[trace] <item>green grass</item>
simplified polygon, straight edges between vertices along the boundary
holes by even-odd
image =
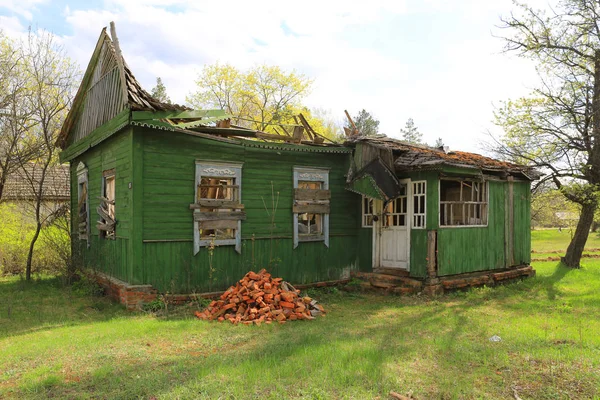
[[[365,294],[351,294],[335,290],[316,292],[329,314],[314,321],[255,327],[205,322],[191,318],[191,308],[183,308],[169,318],[130,313],[102,298],[85,296],[61,285],[59,280],[46,278],[30,284],[14,279],[0,279],[0,398],[93,398],[264,399],[300,398],[313,399],[346,398],[360,399],[387,398],[390,390],[406,394],[411,391],[417,399],[513,399],[513,386],[522,399],[591,399],[600,392],[600,260],[585,259],[581,270],[570,270],[555,262],[536,263],[537,277],[494,288],[483,288],[449,294],[433,300],[418,296],[400,297]],[[503,338],[498,344],[488,341],[493,334]]]
[[[567,248],[572,236],[573,232],[568,229],[564,229],[560,232],[556,228],[548,229],[533,230],[531,234],[533,251],[544,253],[556,251],[564,252]],[[600,234],[596,233],[590,233],[586,245],[586,249],[600,249]]]

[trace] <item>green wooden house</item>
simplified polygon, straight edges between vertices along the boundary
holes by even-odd
[[[182,106],[159,103],[141,88],[123,59],[118,43],[103,30],[58,141],[63,162],[70,162],[73,255],[78,263],[132,286],[149,284],[158,291],[173,293],[196,293],[222,290],[252,269],[267,268],[275,275],[297,284],[342,280],[351,276],[383,271],[435,286],[443,279],[475,272],[511,272],[530,263],[530,182],[535,176],[526,168],[473,154],[414,146],[387,138],[349,137],[345,145],[324,142],[308,125],[298,125],[288,137],[231,126],[222,110],[191,110]]]

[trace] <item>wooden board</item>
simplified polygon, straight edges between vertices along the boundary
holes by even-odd
[[[194,221],[207,221],[228,220],[232,220],[236,221],[241,220],[246,220],[246,212],[237,212],[231,211],[233,212],[194,212]]]
[[[295,189],[294,194],[296,200],[328,200],[331,198],[331,194],[330,190],[314,189]]]
[[[190,204],[189,209],[199,209],[202,207],[218,208],[237,209],[243,209],[244,205],[239,203],[227,200],[221,200],[203,199],[198,201],[198,202],[194,204]]]
[[[203,221],[199,222],[199,225],[200,229],[237,229],[238,225],[238,221],[234,220],[215,220],[213,221]]]
[[[319,213],[326,214],[330,213],[330,204],[297,204],[293,206],[293,213]]]

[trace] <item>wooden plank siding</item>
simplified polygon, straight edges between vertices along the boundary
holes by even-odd
[[[505,267],[505,190],[506,182],[494,181],[489,181],[489,212],[488,227],[439,227],[438,232],[438,275],[443,276]],[[523,238],[515,238],[515,242]]]
[[[531,228],[530,224],[531,218],[531,193],[530,182],[522,181],[514,181],[513,186],[513,192],[514,198],[513,205],[514,209],[513,214],[514,221],[513,252],[513,257],[515,264],[529,264],[531,261]]]
[[[143,142],[141,160],[143,167],[142,223],[143,233],[142,268],[134,267],[135,281],[150,282],[161,291],[207,291],[223,289],[237,280],[250,269],[269,268],[272,273],[295,283],[304,283],[345,278],[351,269],[357,269],[359,264],[357,248],[360,219],[360,196],[345,190],[345,177],[350,159],[348,154],[315,153],[284,150],[280,151],[228,144],[178,133],[139,128],[134,129]],[[195,160],[229,162],[242,162],[242,201],[247,220],[242,221],[242,253],[236,253],[233,246],[219,246],[214,251],[213,261],[214,273],[210,273],[208,249],[202,247],[197,255],[193,255],[193,214],[188,205],[194,202]],[[329,186],[331,190],[330,247],[326,247],[323,242],[302,242],[297,249],[293,249],[293,230],[292,209],[294,196],[293,166],[320,167],[329,168]],[[278,202],[272,229],[270,216],[273,203],[272,192]]]
[[[71,187],[76,189],[71,191],[71,204],[72,210],[77,210],[77,177],[76,168],[80,161],[88,167],[89,201],[91,219],[90,230],[91,236],[89,249],[85,241],[79,240],[77,233],[77,218],[72,218],[72,238],[74,254],[85,267],[101,271],[126,281],[131,281],[131,252],[129,239],[132,230],[131,221],[131,197],[129,186],[131,179],[131,147],[132,133],[131,129],[125,129],[104,142],[102,145],[93,148],[71,161]],[[115,240],[108,240],[100,238],[96,223],[99,217],[96,211],[100,201],[98,198],[101,194],[102,180],[102,171],[114,168],[116,173],[115,199],[117,224]]]

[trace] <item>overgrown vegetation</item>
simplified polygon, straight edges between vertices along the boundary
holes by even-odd
[[[413,394],[416,398],[507,399],[517,394],[524,399],[593,399],[600,390],[600,321],[597,317],[600,306],[600,261],[583,259],[583,269],[574,270],[553,262],[536,264],[537,277],[509,285],[454,293],[432,300],[420,296],[400,297],[348,293],[330,288],[310,291],[328,310],[327,316],[313,321],[250,327],[197,321],[189,310],[164,317],[160,312],[131,314],[102,297],[86,296],[54,279],[46,278],[29,283],[16,278],[0,278],[0,398],[177,398],[184,399],[243,398],[270,399],[293,398],[324,399],[328,398],[385,399],[390,390]],[[557,230],[534,232],[534,250],[543,251],[554,242],[553,250],[565,250],[568,243]],[[501,338],[500,342],[489,341],[494,334]]]
[[[35,220],[27,210],[14,204],[5,203],[0,205],[0,253],[0,275],[24,275],[31,239],[35,233]],[[66,267],[70,262],[70,244],[68,232],[68,216],[65,215],[51,224],[44,226],[41,231],[32,262],[32,274],[46,274],[61,275],[66,272]]]

